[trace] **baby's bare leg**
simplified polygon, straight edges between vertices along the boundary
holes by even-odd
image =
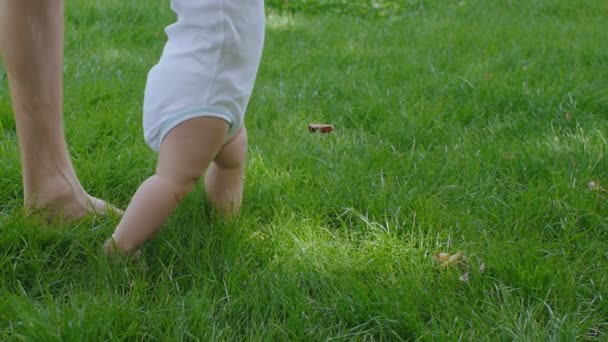
[[[247,155],[247,135],[245,126],[236,133],[233,139],[222,147],[209,168],[205,178],[205,187],[208,199],[211,203],[212,207],[225,217],[230,217],[236,215],[239,211],[242,200],[244,173]]]
[[[223,119],[205,117],[188,120],[173,129],[165,136],[160,148],[156,174],[145,181],[138,189],[113,235],[114,244],[122,253],[131,253],[143,242],[152,238],[155,233],[159,230],[180,202],[193,188],[195,184],[214,158],[222,146],[228,130],[228,124]],[[112,245],[107,241],[106,251],[113,252]]]

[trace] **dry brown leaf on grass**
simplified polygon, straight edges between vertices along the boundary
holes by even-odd
[[[602,193],[604,193],[608,192],[608,190],[607,190],[597,181],[596,181],[593,180],[588,183],[588,187],[590,191],[598,191]]]
[[[442,253],[437,253],[434,255],[434,259],[439,262],[440,262],[443,267],[445,267],[456,266],[460,264],[465,260],[465,256],[463,252],[458,252],[452,255],[448,253],[440,252]]]
[[[466,272],[462,274],[459,278],[460,281],[465,283],[469,283],[469,274],[470,273]]]
[[[462,252],[458,252],[454,254],[444,252],[440,252],[433,255],[433,257],[443,268],[458,267],[461,271],[465,271],[459,277],[460,281],[468,284],[470,279],[470,265],[466,262],[467,260],[465,254]],[[479,274],[483,274],[485,272],[486,268],[485,262],[481,262],[479,266]]]
[[[334,128],[332,125],[326,124],[318,124],[312,123],[308,125],[310,133],[311,132],[329,133],[331,132],[335,129]]]

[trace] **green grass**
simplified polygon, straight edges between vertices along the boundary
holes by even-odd
[[[608,185],[608,41],[604,38],[608,20],[608,6],[604,0],[572,1],[559,0],[380,1],[382,12],[364,11],[365,2],[353,2],[351,7],[304,1],[268,1],[266,49],[246,121],[251,141],[242,216],[234,223],[211,222],[200,187],[181,206],[157,238],[144,246],[144,266],[106,260],[99,248],[117,223],[116,219],[93,219],[49,231],[23,215],[20,167],[9,98],[4,73],[0,95],[0,340],[6,340],[379,340],[608,340],[608,195],[587,189],[591,179]],[[124,208],[140,182],[152,174],[156,157],[144,143],[141,131],[141,106],[146,73],[159,57],[164,41],[163,27],[174,20],[166,2],[104,0],[67,2],[65,90],[65,118],[67,138],[81,182],[91,192]],[[458,280],[464,270],[438,268],[433,253],[465,251],[470,282]],[[336,131],[323,136],[306,131],[309,122],[334,123]]]

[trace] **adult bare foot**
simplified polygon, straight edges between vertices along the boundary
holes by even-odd
[[[108,203],[100,199],[87,194],[81,187],[75,190],[65,189],[64,190],[31,197],[25,201],[25,206],[27,214],[41,218],[46,223],[52,225],[75,222],[90,215],[97,215],[102,216],[115,215],[120,216],[123,212],[119,209]]]

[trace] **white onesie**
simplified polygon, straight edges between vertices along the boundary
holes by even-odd
[[[145,92],[143,114],[144,137],[147,143],[153,150],[158,151],[165,135],[173,128],[184,121],[198,117],[216,117],[226,120],[229,125],[228,139],[242,126],[247,106],[254,84],[262,53],[265,25],[264,0],[171,0],[171,7],[177,15],[177,22],[166,28],[168,39],[159,62],[149,72]]]

